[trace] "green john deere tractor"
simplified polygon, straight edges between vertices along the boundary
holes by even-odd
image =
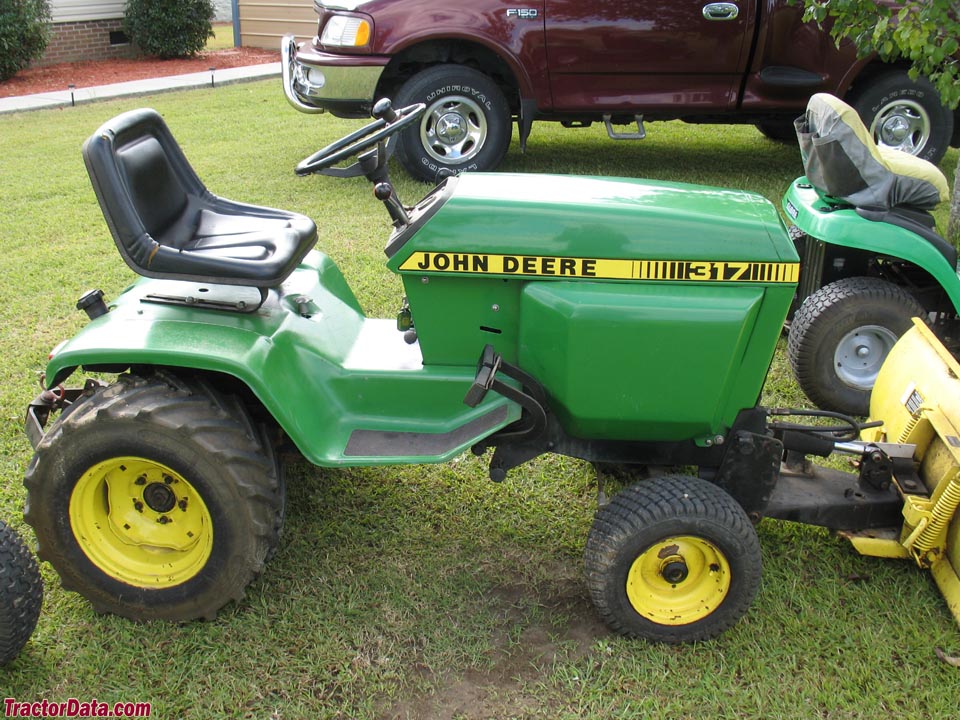
[[[43,391],[27,410],[27,430],[36,452],[26,473],[27,519],[66,587],[82,593],[98,609],[137,619],[213,618],[224,604],[240,599],[276,547],[284,515],[284,483],[279,450],[291,448],[319,467],[445,462],[466,451],[488,454],[490,479],[502,482],[512,469],[544,453],[559,453],[593,462],[667,468],[606,501],[601,481],[598,513],[586,544],[586,579],[598,613],[618,633],[666,642],[698,641],[722,633],[747,611],[760,584],[761,556],[754,524],[763,516],[811,523],[850,533],[912,533],[917,516],[904,519],[905,484],[915,446],[881,437],[858,441],[859,423],[842,416],[830,427],[788,422],[756,404],[801,273],[797,251],[775,208],[763,198],[740,191],[626,179],[479,174],[448,177],[412,207],[401,203],[388,179],[386,142],[419,118],[423,105],[395,110],[381,100],[372,123],[301,162],[297,173],[362,174],[372,182],[394,225],[385,246],[388,267],[402,278],[405,293],[395,319],[368,319],[332,259],[313,249],[317,230],[311,220],[293,213],[236,203],[211,194],[193,172],[160,116],[149,109],[126,113],[104,124],[85,144],[83,157],[120,255],[142,277],[108,304],[97,290],[79,299],[91,322],[51,352]],[[827,472],[804,461],[805,454],[850,453],[861,458],[859,473]],[[925,525],[923,548],[943,548],[956,507],[949,492],[936,526]],[[64,385],[80,368],[118,378]],[[350,169],[334,167],[357,155]]]

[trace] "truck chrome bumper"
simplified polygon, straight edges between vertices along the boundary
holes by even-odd
[[[363,65],[353,65],[313,64],[298,57],[298,46],[293,35],[286,35],[281,39],[282,69],[282,78],[284,93],[289,103],[298,110],[305,113],[321,113],[329,109],[336,115],[346,109],[348,115],[367,116],[374,100],[377,84],[384,70],[386,59],[382,60],[383,64]]]

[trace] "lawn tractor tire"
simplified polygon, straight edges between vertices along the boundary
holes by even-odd
[[[756,531],[744,510],[728,493],[706,481],[686,475],[668,475],[630,485],[597,512],[585,549],[586,580],[592,599],[600,617],[613,631],[625,636],[672,644],[702,641],[715,637],[735,624],[748,610],[759,588],[762,566],[760,546]]]
[[[427,182],[437,182],[439,171],[444,169],[456,173],[463,171],[488,171],[497,168],[507,150],[512,136],[512,128],[509,104],[500,88],[492,78],[472,68],[455,64],[441,64],[420,71],[405,82],[397,94],[395,105],[400,108],[419,103],[427,105],[421,121],[398,133],[397,156],[407,171],[414,177]]]
[[[0,666],[7,664],[16,658],[34,631],[39,617],[43,598],[43,588],[38,566],[27,546],[16,532],[0,520]]]
[[[920,303],[904,289],[880,278],[852,277],[830,283],[808,297],[793,317],[788,338],[787,355],[798,384],[809,399],[821,409],[862,416],[868,415],[870,394],[880,368],[893,345],[912,325],[911,317],[926,317],[926,312]]]
[[[62,579],[63,586],[86,597],[97,612],[109,612],[136,620],[184,621],[215,618],[219,610],[230,601],[239,601],[250,583],[259,575],[279,538],[284,508],[282,477],[271,445],[236,396],[223,394],[203,379],[186,379],[164,370],[146,376],[126,375],[87,398],[53,424],[37,448],[24,479],[28,494],[25,518],[34,528],[39,542],[38,557],[51,563]]]

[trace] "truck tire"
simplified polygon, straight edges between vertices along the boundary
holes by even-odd
[[[43,592],[42,582],[36,562],[25,544],[12,528],[0,520],[0,666],[10,663],[19,653],[35,629],[41,609]]]
[[[849,103],[858,113],[873,136],[878,145],[899,149],[937,164],[948,150],[953,131],[954,119],[953,113],[941,105],[937,91],[927,79],[921,77],[915,81],[910,79],[906,71],[896,70],[871,78],[870,83],[852,93]]]
[[[422,120],[398,135],[397,157],[412,176],[435,183],[439,171],[444,168],[454,172],[492,170],[500,163],[509,145],[512,132],[509,106],[501,90],[493,80],[480,72],[461,65],[445,64],[427,68],[406,81],[397,95],[395,104],[398,108],[421,102],[427,105]]]
[[[796,144],[797,140],[796,129],[791,119],[766,120],[755,123],[755,127],[767,138],[781,143]]]
[[[261,571],[279,535],[283,504],[278,467],[273,451],[236,397],[221,394],[204,381],[183,379],[164,371],[147,377],[127,375],[83,401],[51,427],[39,445],[24,477],[28,493],[26,518],[37,534],[40,558],[49,561],[61,576],[63,586],[86,597],[97,612],[110,612],[136,620],[186,621],[200,618],[213,619],[224,604],[242,598],[246,587]]]
[[[759,540],[751,521],[739,504],[726,492],[702,479],[681,475],[670,475],[630,485],[597,512],[585,549],[586,581],[600,617],[613,631],[626,636],[667,643],[695,642],[715,637],[736,623],[748,610],[759,587],[762,566]]]
[[[882,363],[898,338],[912,326],[911,318],[915,316],[925,317],[925,310],[913,296],[894,284],[877,278],[852,277],[830,283],[808,297],[794,316],[789,332],[787,354],[797,381],[804,393],[820,408],[855,415],[868,415],[870,393]]]

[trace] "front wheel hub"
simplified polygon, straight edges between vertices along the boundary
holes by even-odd
[[[629,569],[626,584],[627,598],[636,612],[649,620],[662,625],[685,625],[704,619],[718,609],[730,592],[732,572],[726,556],[720,548],[705,538],[694,536],[678,536],[665,539],[651,546],[639,554]]]
[[[837,375],[846,385],[862,390],[868,390],[873,387],[881,366],[898,339],[897,335],[888,328],[878,325],[865,325],[852,330],[840,339],[834,353],[834,368]]]
[[[685,562],[681,559],[677,559],[666,563],[661,572],[662,577],[668,582],[672,584],[678,584],[686,580],[689,575],[689,571]]]

